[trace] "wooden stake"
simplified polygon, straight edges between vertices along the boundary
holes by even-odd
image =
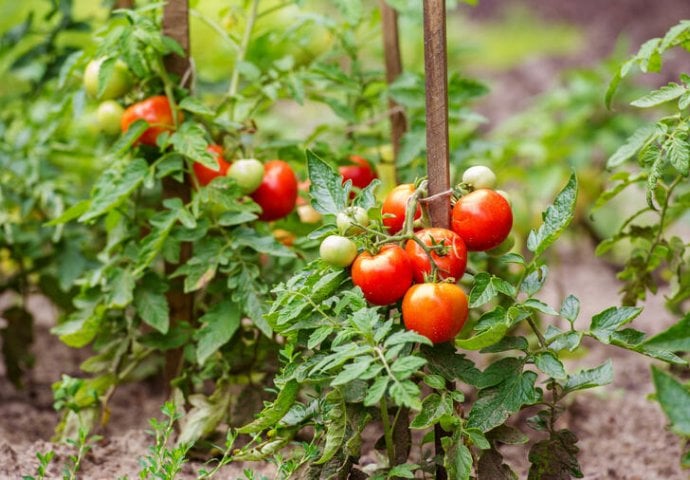
[[[426,132],[427,154],[427,170],[429,182],[429,195],[434,195],[448,190],[450,186],[448,119],[447,59],[446,36],[446,17],[445,0],[424,0],[424,41],[426,85]],[[429,209],[432,225],[436,227],[448,228],[450,224],[450,206],[449,197],[441,196],[429,202]]]
[[[399,39],[398,20],[398,16],[397,11],[390,6],[385,0],[380,0],[380,7],[382,18],[382,24],[387,84],[392,84],[402,72],[402,64]],[[391,130],[391,141],[394,153],[394,157],[397,162],[401,140],[407,129],[407,124],[405,116],[399,105],[394,100],[390,99],[389,102]]]
[[[171,0],[164,6],[163,17],[163,29],[164,33],[177,41],[185,51],[185,56],[170,55],[164,60],[167,71],[185,80],[186,85],[191,85],[191,75],[187,74],[190,67],[189,54],[189,16],[187,0]],[[166,295],[170,311],[170,321],[171,325],[185,321],[193,324],[194,300],[192,293],[185,293],[182,277],[171,280],[170,288]],[[186,205],[191,199],[191,186],[187,183],[181,183],[167,176],[163,181],[163,197],[168,198],[180,198]],[[166,388],[170,388],[171,381],[180,374],[182,363],[182,349],[166,351],[166,361],[164,373]],[[179,263],[175,264],[165,263],[165,270],[167,276],[171,275],[180,265],[186,263],[192,256],[192,247],[191,243],[186,242],[181,244]]]
[[[433,195],[446,191],[450,188],[448,118],[447,58],[446,37],[446,15],[445,0],[424,0],[424,49],[426,84],[426,121],[427,167],[429,194]],[[450,216],[451,211],[449,197],[442,195],[429,202],[429,212],[433,227],[449,228]],[[436,424],[435,429],[435,452],[438,457],[443,456],[442,437],[447,434]],[[435,479],[440,480],[448,480],[447,470],[441,465],[437,465]]]

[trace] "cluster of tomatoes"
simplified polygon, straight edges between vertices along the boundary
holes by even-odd
[[[393,189],[384,200],[381,211],[381,229],[371,228],[368,213],[362,207],[349,207],[337,216],[337,226],[341,235],[331,235],[324,239],[320,248],[321,258],[331,265],[344,268],[351,267],[352,282],[361,289],[368,302],[375,305],[389,305],[402,301],[402,318],[406,327],[428,337],[434,344],[453,340],[462,328],[468,316],[468,302],[466,294],[457,283],[465,273],[468,251],[506,250],[511,248],[509,236],[513,220],[511,206],[504,193],[493,189],[496,177],[488,167],[476,166],[464,172],[461,188],[463,193],[453,206],[451,228],[414,228],[422,221],[423,188],[419,189],[412,184],[403,184]],[[360,252],[353,238],[368,247]],[[408,208],[415,208],[414,214],[408,215]],[[413,226],[407,225],[413,219]]]
[[[132,76],[123,61],[116,60],[108,76],[104,79],[99,91],[99,78],[104,59],[92,60],[87,66],[83,78],[85,89],[88,95],[101,101],[97,109],[96,116],[99,127],[103,131],[110,134],[124,133],[138,120],[145,120],[149,126],[139,137],[135,143],[156,147],[160,133],[175,131],[176,124],[184,120],[182,113],[178,111],[176,120],[168,97],[164,95],[152,96],[124,108],[116,99],[124,96],[132,87]],[[229,163],[224,157],[223,146],[212,144],[206,149],[215,159],[217,168],[211,168],[196,161],[192,166],[196,183],[201,186],[207,186],[215,177],[226,176],[232,178],[243,192],[251,197],[262,209],[259,219],[265,221],[277,220],[290,214],[295,207],[298,195],[298,183],[295,173],[287,162],[280,160],[273,160],[263,163],[256,159],[239,159]]]

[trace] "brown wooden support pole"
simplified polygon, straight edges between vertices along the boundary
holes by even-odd
[[[393,8],[384,0],[380,0],[380,7],[382,19],[382,24],[385,62],[386,68],[386,77],[388,85],[392,84],[402,73],[402,63],[399,38],[398,19],[397,11]],[[391,132],[391,143],[393,148],[394,156],[396,162],[399,154],[401,140],[407,129],[407,124],[405,116],[400,106],[392,98],[389,101]]]
[[[182,47],[185,53],[184,58],[171,53],[165,60],[166,70],[180,79],[185,80],[187,85],[191,85],[191,75],[187,74],[190,67],[189,54],[189,13],[187,0],[169,0],[164,7],[163,16],[163,30],[165,34],[178,42]],[[192,323],[194,310],[193,294],[184,292],[184,282],[182,277],[171,280],[170,288],[167,294],[167,299],[170,310],[170,318],[171,326],[184,321]],[[186,205],[191,199],[191,186],[187,183],[181,183],[167,176],[163,181],[163,197],[168,198],[180,198]],[[166,361],[164,373],[166,388],[170,388],[170,382],[179,375],[182,364],[182,349],[176,349],[166,352]],[[165,271],[168,276],[192,257],[192,247],[191,243],[186,242],[181,245],[179,264],[166,263]]]
[[[134,8],[134,0],[117,0],[115,3],[115,8],[118,9],[130,9]]]
[[[446,17],[445,0],[424,0],[424,50],[426,85],[426,126],[427,170],[429,182],[429,196],[449,190],[450,185],[448,119],[447,57],[446,38]],[[448,228],[450,223],[450,203],[447,196],[440,196],[429,202],[429,209],[432,225],[436,227]]]
[[[429,195],[432,196],[449,190],[450,186],[448,114],[447,61],[446,34],[446,15],[445,0],[424,0],[424,50],[425,68],[427,168]],[[449,228],[451,215],[449,196],[439,195],[428,203],[431,222],[434,227]],[[435,451],[437,456],[443,457],[442,437],[446,434],[440,426],[435,425]],[[437,465],[435,480],[448,480],[448,475],[443,465]]]

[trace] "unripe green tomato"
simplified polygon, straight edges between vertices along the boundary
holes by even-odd
[[[330,235],[323,240],[320,246],[319,252],[323,261],[333,266],[343,268],[349,266],[353,262],[357,255],[357,247],[355,243],[348,238],[338,235]]]
[[[474,190],[483,188],[492,189],[496,186],[496,177],[493,171],[488,167],[481,165],[469,167],[462,175],[462,182],[472,186]]]
[[[96,112],[96,117],[99,129],[104,132],[111,135],[117,135],[120,131],[120,125],[122,116],[124,112],[124,108],[117,102],[113,100],[107,100],[100,103]]]
[[[354,207],[349,207],[343,211],[338,213],[336,217],[336,224],[341,234],[346,235],[351,235],[360,233],[364,230],[359,226],[367,227],[370,221],[367,211],[363,207],[353,206]]]
[[[264,175],[264,167],[262,163],[255,159],[240,159],[232,163],[226,175],[234,180],[245,194],[251,194],[260,186]]]
[[[497,246],[490,250],[486,251],[487,254],[493,256],[501,256],[509,252],[514,247],[515,243],[515,235],[509,235],[504,241]]]
[[[105,100],[117,98],[122,96],[130,90],[132,82],[131,75],[126,64],[120,60],[116,60],[110,74],[105,80],[104,88],[101,95],[98,95],[99,87],[99,74],[102,63],[107,59],[101,58],[90,61],[86,68],[83,79],[85,89],[88,95],[99,100]]]

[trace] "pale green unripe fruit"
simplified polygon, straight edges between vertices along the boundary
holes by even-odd
[[[493,189],[496,185],[496,177],[493,171],[488,167],[481,165],[469,167],[462,176],[462,182],[472,186],[474,190],[481,189]]]
[[[232,163],[226,175],[235,180],[244,194],[251,194],[260,186],[264,175],[264,166],[259,160],[253,159],[240,159]]]
[[[122,96],[130,90],[132,83],[132,78],[126,64],[120,60],[116,60],[111,71],[106,78],[103,90],[100,96],[98,95],[99,87],[99,73],[105,58],[101,58],[90,61],[86,68],[83,79],[85,89],[88,95],[99,100],[107,100],[117,98]]]
[[[367,212],[363,207],[353,206],[354,207],[349,207],[336,215],[336,224],[341,234],[346,235],[354,235],[363,231],[361,227],[365,227],[369,225],[370,220]]]
[[[96,113],[96,117],[99,129],[104,132],[111,135],[117,135],[121,130],[121,120],[124,110],[120,104],[113,100],[106,100],[99,105]]]
[[[319,252],[322,260],[332,266],[344,268],[350,265],[355,259],[357,255],[357,246],[353,241],[345,237],[338,235],[330,235],[322,241]]]

